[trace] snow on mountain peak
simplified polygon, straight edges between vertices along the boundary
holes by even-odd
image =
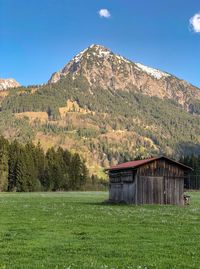
[[[111,51],[110,51],[104,47],[99,45],[92,44],[92,45],[87,48],[86,49],[82,51],[78,54],[72,59],[73,62],[78,63],[80,62],[85,54],[87,54],[87,59],[91,53],[92,54],[95,56],[100,57],[100,58],[105,57],[111,54]]]
[[[169,77],[170,75],[170,74],[163,72],[157,69],[152,68],[139,63],[135,63],[136,66],[141,70],[145,72],[153,77],[157,79],[161,79],[163,77]]]
[[[86,49],[82,51],[73,58],[73,61],[77,63],[80,62],[80,61],[84,54],[88,49],[87,47]]]

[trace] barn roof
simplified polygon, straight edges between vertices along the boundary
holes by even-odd
[[[155,157],[141,160],[132,161],[119,164],[115,166],[113,166],[106,170],[110,171],[117,170],[121,170],[133,168],[137,168],[145,164],[152,162],[156,160],[163,159],[165,159],[176,164],[188,170],[192,170],[192,168],[181,163],[164,156],[157,156],[159,157]]]

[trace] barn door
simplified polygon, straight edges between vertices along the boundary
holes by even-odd
[[[125,182],[123,183],[122,192],[122,200],[123,202],[131,204],[131,203],[135,203],[135,191],[136,193],[135,186],[135,182],[127,183],[129,182]]]
[[[183,199],[184,187],[184,178],[176,177],[165,177],[164,179],[165,185],[164,183],[165,189],[165,204],[182,204],[184,203]]]
[[[111,183],[110,185],[109,196],[109,200],[113,202],[120,202],[121,200],[121,194],[122,184],[120,183]]]
[[[139,176],[138,181],[138,188],[137,199],[139,204],[164,204],[164,178],[162,177],[157,177],[143,176]]]

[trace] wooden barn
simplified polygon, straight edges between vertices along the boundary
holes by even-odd
[[[131,204],[169,204],[184,205],[184,179],[187,175],[192,170],[193,169],[183,164],[166,157],[162,156],[147,159],[128,162],[117,165],[108,169],[109,179],[109,201],[116,203],[123,202]]]

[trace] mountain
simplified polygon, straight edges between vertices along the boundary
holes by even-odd
[[[11,78],[7,79],[1,79],[0,77],[0,91],[3,90],[5,90],[9,88],[15,88],[20,86],[20,84],[15,80]]]
[[[92,45],[78,54],[60,71],[54,73],[48,83],[55,83],[64,77],[70,74],[75,78],[82,76],[88,81],[91,90],[97,87],[100,87],[104,89],[131,91],[135,91],[150,96],[156,96],[162,99],[166,98],[175,100],[186,109],[193,112],[193,106],[192,104],[194,100],[200,100],[200,90],[185,81],[178,78],[170,74],[144,65],[139,63],[135,63],[121,56],[116,54],[104,47],[99,45]]]
[[[92,45],[76,56],[59,71],[53,74],[48,82],[44,85],[38,86],[20,87],[0,92],[0,134],[11,140],[16,139],[22,142],[32,141],[40,144],[45,150],[52,146],[66,148],[74,152],[78,152],[85,160],[91,172],[101,177],[106,177],[102,168],[139,157],[148,157],[153,155],[164,154],[176,158],[189,154],[200,154],[200,90],[187,82],[168,73],[137,63],[132,62],[125,58],[114,53],[102,46]]]

